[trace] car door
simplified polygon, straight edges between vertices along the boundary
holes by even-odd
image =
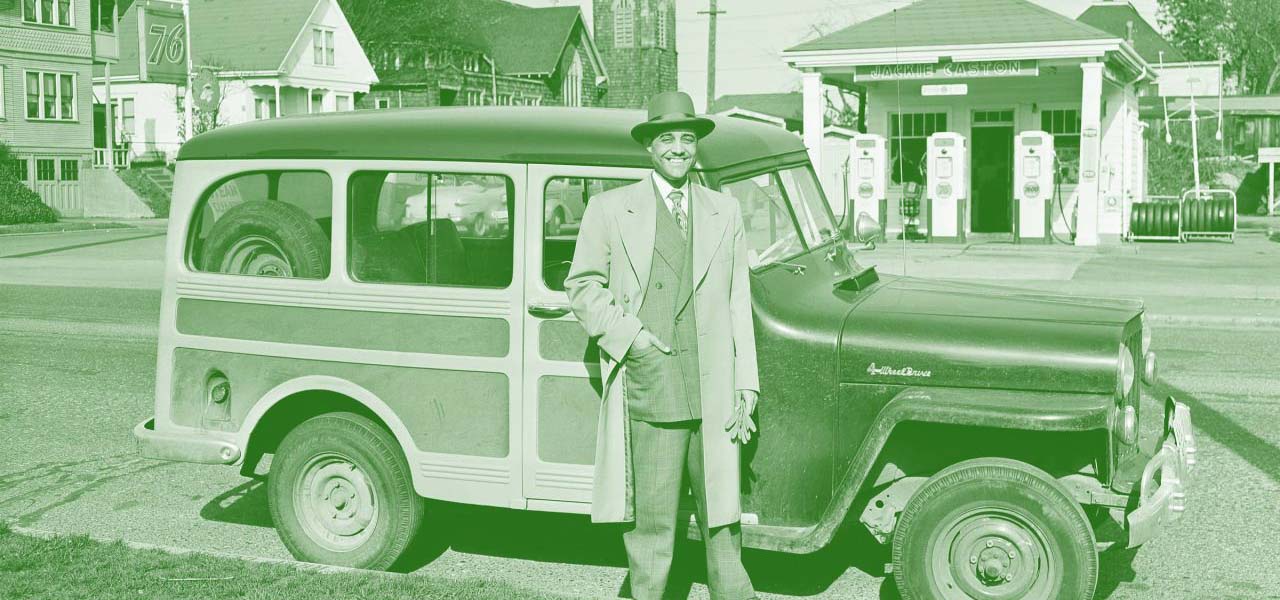
[[[528,209],[524,211],[526,275],[525,282],[523,453],[524,492],[530,509],[576,512],[589,512],[596,433],[601,396],[597,350],[568,308],[568,300],[563,288],[577,239],[579,222],[567,223],[554,235],[548,235],[546,204],[568,185],[581,186],[586,202],[599,193],[634,182],[650,172],[646,169],[616,168],[552,165],[530,165],[528,172]]]

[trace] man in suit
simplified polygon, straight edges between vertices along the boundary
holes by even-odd
[[[695,115],[692,102],[683,92],[657,94],[650,102],[648,120],[632,129],[632,137],[649,151],[654,168],[652,176],[592,198],[585,211],[570,272],[565,282],[571,309],[600,349],[604,397],[598,429],[592,515],[595,522],[632,522],[623,536],[629,562],[632,594],[637,600],[660,599],[667,584],[676,535],[684,533],[677,511],[686,480],[694,497],[698,524],[705,543],[709,588],[714,599],[754,598],[755,594],[741,561],[739,446],[750,441],[758,389],[752,310],[741,209],[736,199],[691,182],[688,175],[696,161],[698,141],[712,132],[715,122]]]

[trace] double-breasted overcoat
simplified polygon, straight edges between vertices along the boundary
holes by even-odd
[[[655,184],[648,179],[592,197],[583,216],[571,269],[565,283],[571,309],[599,347],[603,396],[597,433],[591,518],[596,522],[620,522],[634,520],[627,437],[629,423],[623,391],[626,352],[642,327],[636,315],[644,299],[654,252],[658,200]],[[745,238],[740,208],[737,199],[691,182],[693,307],[697,327],[708,527],[720,527],[741,520],[739,448],[724,428],[734,405],[736,390],[759,390]]]

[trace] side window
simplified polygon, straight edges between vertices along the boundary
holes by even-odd
[[[634,183],[632,179],[599,179],[568,177],[557,177],[549,180],[544,190],[543,280],[549,290],[564,291],[564,282],[573,258],[579,226],[586,206],[590,199],[603,192]]]
[[[198,271],[241,275],[311,279],[323,279],[328,277],[331,234],[332,188],[330,176],[321,172],[297,171],[266,171],[241,174],[216,184],[205,193],[197,207],[188,245],[190,267]]]
[[[514,217],[514,186],[510,179],[501,175],[479,174],[375,171],[358,173],[352,176],[349,187],[349,266],[352,277],[360,282],[504,288],[511,284],[514,263],[513,238],[510,224]]]
[[[740,203],[744,227],[744,234],[748,252],[748,260],[752,268],[756,266],[762,255],[789,255],[803,250],[796,226],[777,177],[771,173],[765,173],[751,178],[724,184],[722,190],[736,198]]]

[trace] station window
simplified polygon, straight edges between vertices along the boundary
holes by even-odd
[[[323,279],[328,276],[332,218],[332,183],[327,173],[307,171],[270,171],[240,174],[216,184],[205,194],[197,207],[188,245],[190,268],[203,272],[302,279]]]
[[[943,111],[934,113],[893,113],[889,114],[890,148],[893,163],[891,177],[894,183],[912,182],[923,183],[924,179],[921,170],[927,146],[927,138],[934,133],[947,130],[947,115]]]
[[[623,179],[597,179],[570,177],[557,177],[549,180],[544,191],[543,281],[549,290],[562,291],[573,257],[582,216],[589,201],[597,195],[606,191],[633,183],[637,180]]]
[[[349,264],[352,277],[360,282],[502,288],[509,286],[512,280],[514,260],[512,224],[514,215],[514,186],[510,179],[501,175],[479,174],[374,171],[352,175],[349,186]]]
[[[36,159],[36,181],[54,181],[56,178],[56,164],[54,159]]]
[[[1058,159],[1060,176],[1063,183],[1078,183],[1078,176],[1080,153],[1081,123],[1080,112],[1076,109],[1055,109],[1041,111],[1041,129],[1053,135],[1054,139],[1055,152]]]

